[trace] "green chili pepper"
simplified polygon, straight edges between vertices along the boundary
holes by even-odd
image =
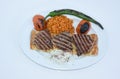
[[[46,17],[50,17],[48,16],[53,17],[57,15],[61,15],[64,14],[73,15],[77,17],[91,22],[96,24],[102,29],[104,29],[101,24],[89,16],[81,12],[76,11],[71,9],[62,9],[58,10],[55,10],[49,13],[45,18],[46,19],[48,18]]]

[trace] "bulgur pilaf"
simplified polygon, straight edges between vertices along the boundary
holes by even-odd
[[[46,22],[46,26],[48,30],[49,30],[51,35],[54,36],[66,31],[66,32],[70,32],[72,35],[74,33],[73,20],[70,19],[65,16],[57,16],[49,18]]]

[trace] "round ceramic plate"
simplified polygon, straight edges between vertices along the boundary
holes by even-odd
[[[98,55],[96,56],[86,56],[74,57],[74,59],[68,60],[70,61],[65,63],[59,64],[57,63],[52,61],[50,58],[51,55],[48,53],[40,51],[31,50],[30,47],[30,40],[31,32],[34,28],[33,29],[33,24],[32,20],[33,16],[31,16],[31,18],[27,20],[23,27],[22,32],[20,33],[22,33],[21,37],[20,42],[19,42],[22,49],[25,55],[34,62],[42,66],[50,69],[61,70],[76,70],[85,68],[90,66],[96,63],[102,59],[105,54],[107,47],[107,40],[105,36],[106,36],[104,30],[102,30],[96,25],[92,23],[90,24],[92,24],[92,28],[89,33],[90,34],[94,33],[98,35],[98,49],[99,47]],[[66,16],[70,18],[71,19],[73,19],[73,25],[76,26],[77,26],[77,25],[80,21],[82,19],[77,18],[77,17],[65,15]],[[40,14],[44,16],[45,16],[50,12],[45,11],[47,12],[41,12]]]

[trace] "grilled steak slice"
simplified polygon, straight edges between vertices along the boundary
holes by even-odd
[[[67,52],[71,52],[73,48],[72,45],[72,38],[70,34],[71,33],[66,32],[62,32],[62,33],[54,37],[53,38],[53,45],[58,48],[62,50]]]
[[[34,38],[33,43],[36,47],[37,49],[44,50],[48,50],[53,48],[53,45],[51,41],[51,37],[48,31],[46,30],[42,30],[44,31],[40,31],[39,34],[38,32]]]
[[[81,34],[83,35],[79,34],[74,34],[72,38],[73,38],[73,41],[76,47],[77,55],[80,56],[82,54],[84,54],[88,52],[92,49],[94,42],[90,35]]]

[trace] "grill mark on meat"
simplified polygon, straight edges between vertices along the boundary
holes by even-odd
[[[89,52],[90,50],[93,46],[93,41],[91,37],[88,35],[84,35],[85,38],[87,42],[86,41],[86,44],[88,48],[86,52]],[[89,39],[86,38],[89,37],[90,37],[90,38],[92,41],[91,43]],[[89,41],[87,41],[87,40],[88,40]]]
[[[79,39],[80,38],[82,45],[82,46],[84,50],[82,51],[86,52],[87,50],[87,49],[84,39],[83,41],[83,36],[85,35],[78,35]]]
[[[90,36],[88,36],[90,44],[94,42],[93,41]]]
[[[41,31],[38,33],[36,35],[34,39],[34,41],[35,45],[39,47],[39,49],[46,50],[53,48],[53,45],[51,41],[51,36],[50,36],[48,31],[44,30],[46,31]]]
[[[72,49],[73,48],[68,48],[63,45],[62,44],[55,41],[54,40],[54,44],[58,44],[55,46],[60,49],[63,49],[65,51],[71,51]]]
[[[67,48],[72,49],[71,45],[72,46],[73,45],[68,42],[67,44],[64,42],[62,42],[56,39],[53,39],[53,42],[56,44],[60,44],[65,47],[69,47]]]
[[[88,48],[90,46],[92,46],[90,45],[94,42],[93,41],[91,42],[88,37],[90,36],[87,36],[89,35],[85,36],[85,38],[87,41]],[[91,37],[90,39],[92,40]]]
[[[43,33],[44,32],[42,32],[38,34],[38,37],[46,41],[47,40],[48,40],[50,39],[46,37]]]
[[[94,41],[90,35],[88,35],[85,37],[89,37],[90,40],[88,40],[89,44],[89,48],[87,52],[89,52],[93,47]]]
[[[41,45],[40,44],[39,40],[35,39],[34,40],[34,44],[38,46],[39,45]],[[39,47],[43,48],[42,47],[42,46]]]
[[[74,34],[73,37],[73,41],[77,49],[76,48],[77,54],[79,57],[80,55],[88,52],[92,49],[93,45],[93,41],[91,37],[89,36],[91,35],[85,35],[81,34],[83,35],[78,34]]]
[[[38,41],[39,39],[40,45],[41,45],[46,49],[50,49],[46,46],[48,45],[44,45],[46,44],[40,39],[36,38]]]
[[[80,47],[83,49],[81,49],[83,54],[84,50],[85,51],[81,38],[80,39],[81,35],[80,37],[78,33],[78,37],[76,34],[76,36],[80,44],[79,48]]]
[[[44,40],[49,47],[50,45],[50,48],[52,48],[52,44],[53,45],[51,41],[52,38],[51,37],[48,31],[46,30],[44,31],[42,31],[41,35],[44,39]],[[46,40],[46,38],[47,38],[47,39]]]
[[[52,48],[52,45],[51,40],[46,37],[42,34],[39,34],[38,37],[42,39],[41,40],[45,43],[44,44],[50,48]],[[47,39],[46,40],[46,38],[47,38]]]
[[[81,45],[80,39],[79,41],[76,35],[75,36],[76,44],[79,50],[78,50],[81,54],[83,51],[81,46],[78,45]]]
[[[35,38],[35,42],[37,46],[40,46],[38,47],[42,50],[46,50],[45,49],[43,46],[43,44],[42,46],[39,40]]]
[[[79,46],[79,43],[81,46],[80,42],[79,42],[77,37],[76,34],[73,36],[75,42],[74,42],[77,47],[77,49],[79,52],[80,53],[84,52],[82,51],[82,47]]]
[[[88,35],[85,36],[85,37],[88,42],[89,46],[92,42],[90,41],[91,37],[90,39]]]
[[[71,42],[70,38],[71,40],[71,38],[67,36],[59,35],[60,38],[64,38],[66,40]]]
[[[90,47],[88,51],[90,51],[90,48],[91,50],[94,44],[94,41],[91,36],[89,36],[90,42]]]
[[[72,48],[71,49],[72,46],[71,44],[71,47],[70,47],[63,43],[62,42],[54,41],[55,46],[61,45],[61,47],[63,47],[67,49],[68,48],[72,50]]]
[[[86,35],[83,35],[83,39],[85,42],[86,47],[88,50],[89,46],[88,41],[87,42]]]
[[[81,46],[82,54],[85,50],[80,37],[79,38],[79,33],[77,37],[77,34],[76,37],[79,42],[80,46],[78,45],[80,48]]]
[[[40,32],[45,36],[46,36],[47,39],[48,37],[49,41],[51,39],[50,35],[48,31],[45,32],[45,31]],[[46,34],[46,32],[47,32],[47,33]]]
[[[62,42],[67,43],[71,43],[71,42],[65,39],[58,36],[57,36],[52,39],[56,39]]]
[[[78,50],[80,50],[78,44],[75,42],[77,41],[75,37],[75,34],[73,37],[74,43],[76,46]]]
[[[84,44],[84,48],[87,49],[83,52],[85,53],[89,51],[90,49],[91,47],[92,49],[92,44],[91,46],[92,42],[89,43],[89,47],[87,48],[85,44],[85,41],[81,43],[83,43]],[[86,43],[88,43],[89,39],[91,39],[90,37]],[[88,35],[84,35],[84,36],[89,37]],[[82,37],[82,39],[83,39],[83,38]]]
[[[38,39],[41,43],[42,45],[48,49],[50,48],[46,43],[46,41],[42,38],[40,38],[40,35],[37,36],[41,39]]]
[[[38,45],[38,41],[34,40],[36,41],[34,41],[35,45],[38,49],[45,50],[39,43]]]
[[[72,38],[69,33],[65,32],[62,33],[54,37],[53,38],[53,44],[58,48],[62,50],[71,51],[72,51],[73,47],[72,46]]]
[[[71,39],[71,37],[69,33],[64,32],[58,36],[60,36],[60,37],[65,39],[71,42],[72,42]],[[65,33],[66,33],[66,34],[65,35]]]
[[[58,36],[59,38],[64,38],[66,40],[71,42],[71,37],[70,36],[65,36],[65,34],[61,34]],[[57,37],[57,36],[56,37]]]
[[[70,33],[68,32],[62,32],[61,34],[66,36],[70,36]]]

